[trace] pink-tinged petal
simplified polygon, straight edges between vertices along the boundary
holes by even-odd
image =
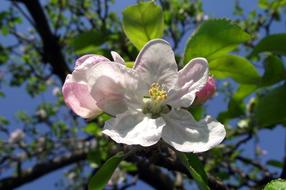
[[[216,85],[215,81],[213,77],[209,76],[208,79],[207,83],[205,85],[201,90],[196,93],[196,96],[194,104],[199,105],[204,103],[205,102],[215,94],[216,89]]]
[[[124,60],[117,52],[113,51],[111,51],[111,54],[113,58],[114,62],[115,62],[125,65],[125,61]]]
[[[174,107],[189,107],[193,102],[195,98],[197,92],[203,88],[207,81],[208,77],[208,63],[206,59],[202,58],[195,58],[190,61],[183,69],[179,71],[178,81],[177,82],[176,87],[169,92],[168,97],[167,103],[173,106]]]
[[[127,68],[123,65],[119,64],[115,62],[105,61],[95,62],[93,57],[88,57],[82,64],[78,65],[71,75],[68,76],[66,80],[63,88],[66,94],[67,104],[72,108],[74,112],[81,116],[86,118],[90,118],[92,114],[89,111],[89,109],[97,108],[107,113],[114,115],[118,114],[126,110],[127,108],[125,101],[125,88],[128,80],[126,79]],[[80,94],[78,91],[74,92],[73,88],[71,88],[75,86],[78,90],[80,86],[83,94]],[[81,98],[84,97],[89,102],[86,106]],[[84,106],[80,105],[84,104]]]
[[[122,85],[118,83],[111,78],[106,76],[100,76],[96,81],[92,88],[91,93],[96,101],[99,108],[100,107],[105,112],[110,114],[114,116],[121,113],[125,112],[128,108],[126,103],[123,98],[125,98]]]
[[[177,110],[173,110],[167,114],[164,118],[166,125],[163,129],[162,136],[163,140],[172,146],[177,150],[183,152],[203,152],[208,150],[221,143],[226,136],[226,132],[224,126],[220,123],[214,119],[209,116],[199,122],[195,121],[191,114],[186,110],[181,109]]]
[[[101,113],[101,111],[97,106],[95,101],[91,96],[89,92],[88,86],[85,84],[74,82],[71,81],[71,75],[68,75],[66,80],[63,86],[62,91],[64,98],[65,103],[78,115],[84,118],[92,118],[96,116]]]
[[[160,140],[163,127],[166,124],[162,118],[152,119],[147,117],[140,113],[125,112],[125,113],[118,115],[114,118],[106,122],[104,128],[103,133],[107,135],[115,141],[115,142],[130,145],[152,146]]]
[[[80,65],[84,63],[87,64],[87,63],[91,63],[95,64],[103,61],[109,61],[109,59],[103,56],[99,55],[92,54],[88,54],[86,55],[85,55],[77,59],[75,63],[75,69]]]
[[[152,83],[156,82],[168,89],[172,88],[175,84],[177,80],[178,74],[178,70],[176,62],[174,53],[168,42],[160,39],[156,39],[148,42],[143,48],[136,59],[134,66],[134,70],[140,75],[141,79],[148,89]]]

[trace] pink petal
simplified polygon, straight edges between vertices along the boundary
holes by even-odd
[[[91,93],[93,97],[96,101],[99,108],[100,107],[105,112],[115,116],[116,115],[122,113],[127,110],[127,105],[124,100],[125,97],[122,85],[111,78],[107,76],[102,76],[97,79],[95,83],[92,87]]]
[[[70,82],[67,79],[63,86],[62,90],[64,98],[65,103],[78,115],[84,118],[91,118],[96,116],[101,113],[101,111],[97,106],[95,101],[91,96],[87,85],[75,82]]]

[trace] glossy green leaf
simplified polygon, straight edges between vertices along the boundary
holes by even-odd
[[[239,83],[248,84],[257,84],[260,82],[261,78],[258,73],[255,67],[247,60],[239,56],[233,55],[224,55],[213,60],[209,63],[210,71],[216,78],[222,79],[230,77],[234,80]]]
[[[286,79],[286,72],[285,68],[281,59],[276,56],[271,55],[267,57],[264,62],[264,67],[265,71],[263,76],[262,77],[262,84],[263,86],[270,85],[274,84],[278,82]]]
[[[108,35],[105,34],[107,33],[97,31],[95,30],[89,30],[91,31],[86,31],[82,33],[77,36],[71,41],[71,45],[74,49],[75,53],[79,54],[94,53],[99,46],[103,44],[106,40]]]
[[[150,2],[140,2],[136,5],[127,7],[123,12],[123,28],[125,33],[129,39],[136,47],[139,51],[149,40],[162,37],[164,28],[163,16],[162,9],[158,6],[154,4],[151,0]]]
[[[284,55],[286,54],[286,45],[285,47],[286,41],[286,33],[282,33],[280,34],[276,34],[270,35],[262,39],[254,48],[250,56],[254,56],[261,52],[271,52]]]
[[[286,180],[278,179],[277,180],[273,180],[266,185],[263,190],[285,190],[286,188]]]
[[[88,186],[88,190],[102,190],[105,186],[111,177],[113,173],[121,161],[123,160],[124,156],[123,152],[119,152],[104,163],[103,165],[90,180]]]
[[[186,63],[193,58],[198,57],[203,57],[208,59],[209,61],[216,57],[227,53],[231,51],[236,48],[238,44],[248,41],[250,39],[250,35],[243,31],[240,27],[229,20],[225,19],[209,19],[201,24],[189,39],[186,46],[184,57],[184,63]]]
[[[198,186],[201,190],[210,190],[209,186],[208,188],[207,176],[204,170],[204,166],[196,155],[192,153],[186,154],[181,152],[177,152],[178,157],[191,174]]]
[[[263,127],[269,125],[281,123],[286,121],[286,114],[285,110],[286,100],[286,85],[285,85],[272,89],[268,94],[265,95],[265,96],[258,98],[257,104],[255,109],[256,117],[258,124]]]

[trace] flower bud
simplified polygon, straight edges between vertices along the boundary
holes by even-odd
[[[196,94],[196,98],[194,104],[197,105],[203,104],[205,102],[214,95],[214,94],[216,90],[216,85],[215,81],[213,77],[209,76],[207,82],[203,88],[199,91]]]

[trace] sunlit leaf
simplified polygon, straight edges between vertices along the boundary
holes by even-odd
[[[277,180],[273,180],[266,185],[263,190],[285,190],[286,188],[286,180],[278,179]]]
[[[190,59],[197,57],[203,57],[208,59],[209,61],[216,57],[229,52],[236,48],[238,44],[248,41],[250,39],[250,35],[243,31],[240,27],[229,20],[223,19],[209,19],[201,24],[189,39],[186,46],[184,57],[184,61],[185,65]]]
[[[101,135],[101,130],[99,126],[95,123],[90,123],[88,124],[87,124],[85,128],[83,130],[87,133],[89,134],[98,136]]]
[[[74,38],[71,42],[71,46],[74,48],[75,52],[75,53],[79,54],[94,53],[99,46],[104,43],[107,38],[108,35],[106,33],[97,31],[95,30],[89,30],[91,31],[86,31],[80,34]]]
[[[150,2],[140,2],[136,5],[127,7],[123,12],[123,28],[125,33],[129,39],[136,47],[139,51],[149,40],[162,37],[164,28],[163,16],[162,9],[158,6],[154,4],[151,0]]]
[[[91,190],[102,190],[105,186],[111,177],[113,173],[119,164],[123,159],[124,155],[123,152],[119,152],[104,163],[103,165],[90,180],[88,185],[88,189]]]
[[[259,83],[261,78],[260,77],[255,67],[247,60],[239,56],[233,55],[225,55],[212,60],[209,64],[210,70],[213,75],[217,78],[222,79],[230,77],[234,80],[239,83],[248,84],[257,84]]]

